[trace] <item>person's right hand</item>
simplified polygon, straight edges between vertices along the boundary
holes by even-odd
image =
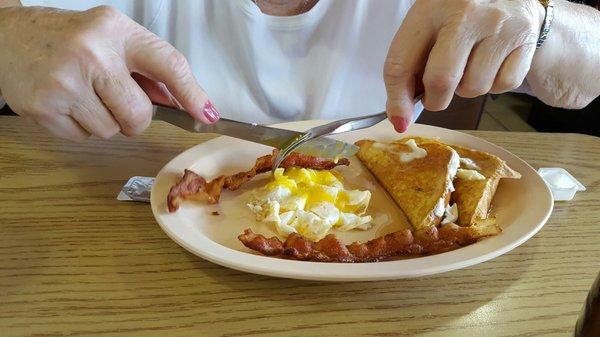
[[[14,7],[0,10],[0,94],[17,114],[30,118],[46,128],[54,135],[71,140],[82,140],[92,135],[107,139],[119,132],[128,135],[135,135],[147,128],[153,115],[151,101],[167,105],[178,106],[189,112],[194,118],[205,123],[214,123],[220,116],[195,79],[184,56],[173,47],[113,8],[107,7],[98,7],[82,12],[68,11],[36,7],[31,8]]]

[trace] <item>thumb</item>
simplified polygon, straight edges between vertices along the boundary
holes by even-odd
[[[397,132],[405,132],[413,120],[415,108],[416,104],[421,100],[424,95],[424,88],[421,75],[411,76],[404,78],[396,78],[388,75],[385,77],[387,94],[386,109],[388,117]]]
[[[150,79],[145,76],[138,73],[132,73],[131,76],[143,90],[149,98],[151,102],[182,109],[181,105],[176,99],[169,91],[164,83],[154,81]]]

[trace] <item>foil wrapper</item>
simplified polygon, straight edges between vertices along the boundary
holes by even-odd
[[[150,177],[135,176],[130,178],[124,186],[117,197],[117,200],[124,201],[150,202],[150,196],[152,187],[156,178]]]

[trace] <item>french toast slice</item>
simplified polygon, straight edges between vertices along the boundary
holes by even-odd
[[[510,178],[517,179],[521,177],[519,173],[513,170],[501,159],[491,154],[481,151],[469,149],[458,145],[449,145],[457,152],[461,159],[461,163],[459,172],[453,182],[455,191],[451,195],[451,203],[456,203],[458,210],[458,225],[463,226],[471,226],[479,223],[488,218],[488,214],[490,206],[500,180],[503,178]],[[417,144],[436,143],[440,143],[437,140],[417,137],[409,137],[415,139]],[[482,176],[476,175],[475,180],[472,174],[461,174],[463,170],[476,171]]]
[[[360,149],[356,155],[361,161],[378,180],[406,215],[413,228],[417,230],[439,225],[450,200],[452,181],[459,163],[458,154],[450,147],[440,143],[424,143],[419,147],[427,152],[423,157],[405,158],[416,149],[404,143],[396,142],[388,144],[378,143],[372,140],[361,140],[355,143]]]
[[[458,224],[462,226],[467,226],[475,224],[482,220],[487,219],[490,206],[501,178],[506,178],[519,179],[521,175],[509,167],[506,162],[491,154],[454,145],[451,146],[463,159],[462,167],[466,158],[476,165],[479,169],[473,168],[484,176],[486,180],[473,180],[467,179],[461,176],[457,176],[454,182],[455,190],[451,197],[452,201],[456,203],[459,211]]]

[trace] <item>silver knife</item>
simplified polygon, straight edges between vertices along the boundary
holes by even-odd
[[[153,120],[161,120],[191,132],[206,133],[214,133],[229,136],[254,142],[281,149],[294,140],[302,137],[305,133],[260,125],[254,123],[248,123],[222,118],[214,124],[205,124],[194,119],[185,111],[170,107],[154,104]],[[325,158],[349,157],[355,154],[358,150],[358,146],[333,139],[325,137],[322,137],[311,140],[295,150],[300,153]]]

